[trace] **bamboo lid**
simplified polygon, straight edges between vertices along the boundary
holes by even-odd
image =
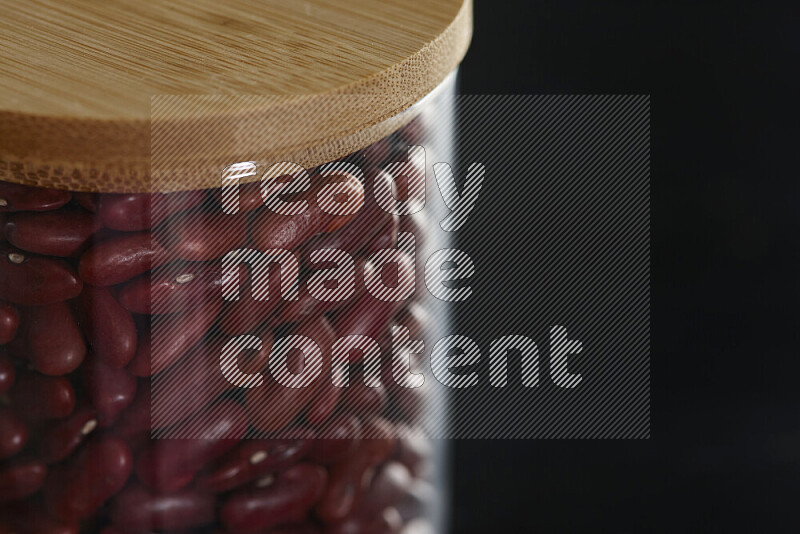
[[[0,0],[0,155],[0,180],[83,191],[134,192],[219,187],[221,164],[247,159],[266,162],[292,161],[308,167],[341,157],[381,138],[410,118],[406,110],[435,88],[460,62],[471,38],[471,0],[233,0],[178,0],[85,2],[77,0]]]

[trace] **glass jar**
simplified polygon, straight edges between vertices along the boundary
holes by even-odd
[[[431,252],[446,245],[446,234],[435,223],[445,209],[429,168],[436,161],[451,161],[455,72],[426,97],[391,120],[404,124],[390,134],[338,160],[248,183],[256,172],[251,161],[235,162],[220,171],[220,187],[168,192],[91,192],[0,181],[0,464],[0,532],[73,533],[223,532],[340,533],[426,532],[443,530],[444,464],[441,449],[424,436],[425,418],[441,418],[438,400],[427,397],[423,388],[397,382],[389,354],[398,343],[433,337],[446,326],[446,310],[424,290],[423,271]],[[245,255],[279,250],[288,252],[275,270]],[[16,182],[32,182],[23,173]]]

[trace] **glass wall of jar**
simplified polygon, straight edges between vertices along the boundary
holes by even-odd
[[[217,189],[164,193],[85,193],[0,182],[0,532],[136,534],[141,533],[416,533],[442,529],[443,467],[441,452],[424,436],[424,417],[442,417],[436,400],[425,397],[424,388],[405,387],[393,380],[390,355],[393,328],[403,327],[412,340],[428,337],[445,328],[446,311],[426,293],[422,279],[426,257],[447,242],[434,221],[444,208],[429,167],[436,161],[451,161],[452,105],[455,84],[453,75],[407,113],[414,118],[394,133],[338,161],[335,173],[308,169],[308,187],[296,193],[276,191],[293,180],[249,183],[236,186],[236,210],[223,210],[229,192]],[[287,387],[276,381],[270,361],[277,346],[301,337],[312,340],[320,352],[320,376],[303,388]],[[297,259],[296,266],[260,272],[249,263],[224,264],[232,250],[285,250]],[[302,374],[311,359],[300,350],[284,350],[288,372]],[[352,288],[338,287],[340,299],[324,299],[324,292],[337,290],[336,273],[348,268],[354,273]],[[290,216],[275,212],[273,198],[305,204],[305,209]],[[232,338],[246,341],[228,361],[239,375],[226,374],[224,347]],[[222,288],[236,275],[241,299],[222,299]],[[347,356],[348,384],[335,376],[337,356]],[[297,278],[297,299],[286,298],[284,282]],[[173,439],[175,430],[202,433],[203,438]],[[263,282],[278,298],[255,298]],[[161,404],[153,401],[153,388],[162,390]],[[370,358],[373,345],[381,352],[377,360]],[[321,198],[339,207],[326,210]]]

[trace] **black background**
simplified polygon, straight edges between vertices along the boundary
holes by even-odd
[[[676,3],[476,0],[473,44],[461,68],[461,94],[651,94],[652,137],[652,370],[651,439],[639,441],[457,441],[452,444],[452,526],[455,533],[514,532],[797,532],[800,525],[800,396],[798,392],[798,228],[800,192],[797,169],[797,121],[786,105],[798,92],[797,71],[800,45],[799,16],[788,4]],[[491,188],[498,201],[523,199],[536,190],[526,177],[494,177],[509,186]],[[497,232],[524,241],[526,229],[510,226],[497,216]],[[505,310],[511,322],[524,307]],[[485,251],[470,249],[477,256],[498,245],[487,242]]]

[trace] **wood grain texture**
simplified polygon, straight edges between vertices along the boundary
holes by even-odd
[[[151,100],[154,95],[264,95],[272,98],[254,99],[248,113],[257,115],[263,127],[252,134],[271,148],[260,156],[270,159],[303,154],[303,165],[315,165],[358,149],[386,134],[386,128],[399,126],[401,113],[436,87],[460,63],[471,37],[471,0],[288,0],[236,1],[201,0],[113,1],[0,0],[0,180],[91,191],[145,191],[162,187],[180,189],[218,185],[187,176],[181,183],[155,184],[150,176]],[[302,102],[301,113],[328,109],[329,120],[313,121],[314,132],[296,133],[288,145],[283,138],[272,138],[287,119],[286,101]],[[216,111],[177,106],[183,115],[170,114],[171,124],[200,124],[207,119],[231,121],[232,117],[220,117]],[[373,95],[372,104],[340,107],[341,95]]]

